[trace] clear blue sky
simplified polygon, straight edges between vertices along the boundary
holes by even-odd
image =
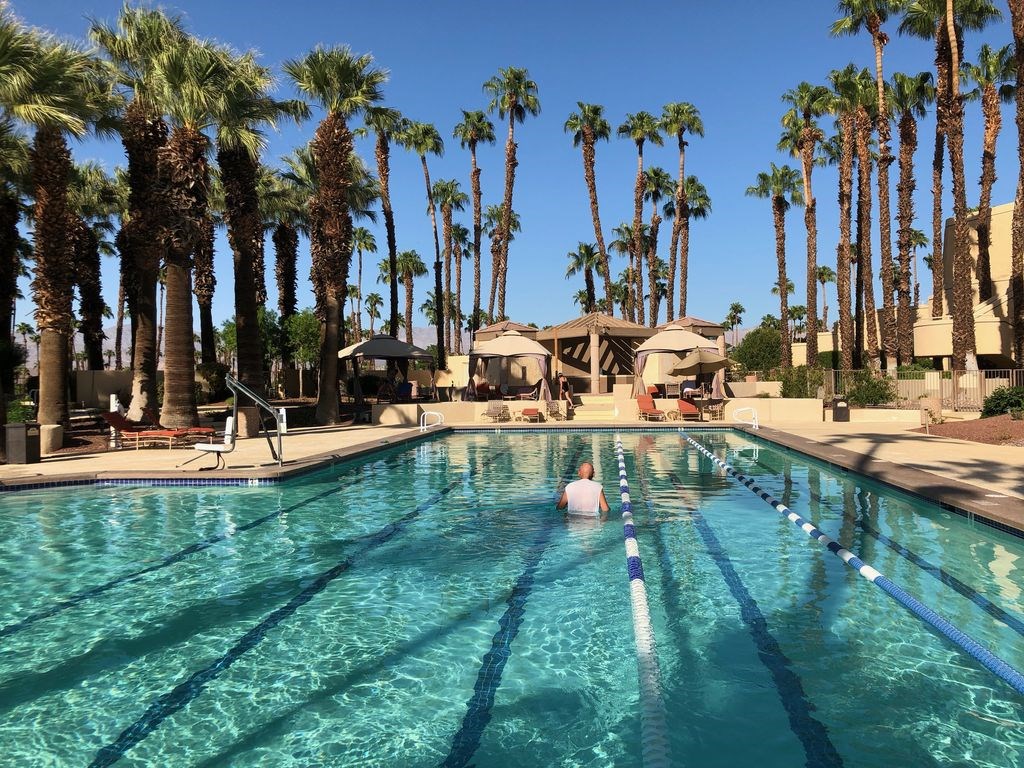
[[[745,197],[744,191],[771,162],[800,164],[777,151],[783,93],[803,80],[824,84],[828,73],[849,63],[873,68],[873,52],[869,36],[831,38],[828,28],[839,15],[833,3],[820,0],[742,0],[730,3],[627,4],[610,0],[517,3],[419,2],[324,3],[311,0],[234,2],[179,0],[162,6],[183,16],[192,32],[245,50],[254,48],[278,74],[283,60],[300,57],[316,45],[349,44],[355,52],[369,52],[390,74],[385,101],[411,118],[434,123],[446,141],[445,157],[429,159],[432,179],[457,178],[469,193],[469,156],[450,135],[463,109],[487,109],[481,84],[503,67],[525,67],[538,84],[542,113],[515,128],[519,149],[514,204],[524,227],[510,248],[507,311],[512,319],[546,326],[580,314],[572,298],[583,278],[564,279],[567,252],[594,238],[579,152],[562,126],[578,100],[602,104],[614,130],[628,112],[645,110],[658,115],[666,102],[689,101],[700,110],[707,135],[690,140],[686,168],[706,185],[713,203],[712,216],[691,226],[688,314],[719,321],[734,300],[745,305],[744,326],[779,308],[769,289],[776,279],[772,219],[768,201]],[[396,148],[392,156],[392,185],[399,249],[416,249],[429,264],[433,248],[420,163],[416,157]],[[636,158],[633,142],[614,137],[597,151],[597,184],[606,239],[615,225],[631,220]],[[84,38],[88,16],[113,21],[121,0],[12,0],[13,10],[26,22],[66,37]],[[834,267],[837,232],[836,171],[818,169],[814,181],[819,213],[819,262]],[[885,61],[887,78],[896,70],[912,74],[934,68],[932,43],[899,36],[892,21]],[[1016,141],[1012,111],[1005,109],[993,203],[1012,202],[1016,177]],[[498,144],[479,150],[484,203],[501,203],[505,128],[494,114]],[[930,115],[919,128],[917,228],[930,232],[930,158],[934,123]],[[787,255],[790,277],[798,288],[793,303],[803,303],[805,239],[800,208],[787,218]],[[968,106],[965,144],[969,205],[976,205],[981,149],[981,107]],[[299,127],[284,125],[272,136],[264,160],[269,165],[310,139],[322,114],[315,109],[313,119]],[[213,314],[218,324],[232,315],[230,251],[221,233],[216,262],[218,282]],[[109,169],[125,162],[119,142],[86,140],[73,146],[76,160],[97,159]],[[1007,9],[999,2],[1005,20],[966,39],[966,58],[973,60],[982,41],[996,48],[1011,42]],[[646,147],[644,162],[677,172],[676,143],[670,138],[663,147]],[[299,306],[311,306],[308,247],[301,244]],[[114,260],[104,260],[104,295],[111,306],[117,297]],[[386,289],[374,283],[377,256],[364,266],[364,293]],[[267,241],[269,304],[276,308],[272,245]],[[432,276],[416,282],[416,307],[433,285]],[[363,139],[356,148],[374,166],[371,139]],[[18,319],[32,322],[30,301],[19,302]],[[470,310],[472,269],[463,287],[463,307]],[[382,222],[373,226],[381,252],[387,250]],[[282,97],[296,95],[283,77],[277,89]],[[878,274],[877,199],[874,204],[876,276]],[[669,232],[663,227],[659,255],[667,254]],[[618,256],[611,267],[616,276],[626,263]],[[922,301],[930,295],[930,281],[923,276]],[[489,283],[489,261],[485,246],[484,287]],[[893,214],[895,210],[896,166],[892,166]],[[459,219],[471,228],[468,209]]]

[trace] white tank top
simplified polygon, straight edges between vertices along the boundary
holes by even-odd
[[[581,479],[568,484],[565,489],[567,497],[569,513],[574,514],[598,515],[600,511],[600,497],[602,490],[601,484],[589,479]]]

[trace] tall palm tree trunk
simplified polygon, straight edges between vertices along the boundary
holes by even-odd
[[[454,252],[455,270],[455,283],[454,300],[451,306],[454,329],[453,345],[454,353],[462,355],[462,322],[461,299],[462,273],[462,249],[460,245],[456,243],[453,248]]]
[[[298,243],[298,234],[293,226],[282,221],[275,228],[272,238],[275,248],[275,273],[278,290],[278,307],[282,327],[287,328],[288,321],[296,312],[296,267]],[[289,370],[294,369],[294,351],[291,341],[286,337],[282,350],[282,367]]]
[[[969,244],[963,150],[963,101],[959,92],[959,79],[954,77],[951,81],[947,134],[953,193],[954,216],[952,333],[953,339],[953,363],[955,369],[977,370],[975,340],[973,288],[971,283],[973,264]],[[953,13],[953,0],[947,0],[947,31],[952,59],[950,73],[959,73],[959,58]]]
[[[394,215],[390,195],[389,180],[390,174],[389,159],[390,149],[387,135],[382,132],[377,134],[375,149],[381,204],[384,217],[388,251],[389,269],[389,312],[391,335],[397,339],[399,315],[398,286],[397,246]]]
[[[997,138],[1001,129],[1001,111],[997,87],[990,84],[984,88],[982,96],[982,109],[984,116],[984,129],[982,163],[982,168],[977,219],[978,254],[976,275],[980,301],[986,301],[992,298],[993,288],[991,277],[990,252],[991,234],[991,198],[992,188],[996,179],[995,160]]]
[[[68,425],[67,380],[69,371],[68,344],[71,331],[72,303],[71,277],[74,265],[73,243],[67,236],[68,227],[73,221],[68,208],[67,196],[68,180],[72,168],[70,152],[63,136],[56,128],[45,127],[37,129],[31,150],[31,169],[35,203],[34,254],[36,265],[32,288],[36,305],[36,323],[41,337],[39,364],[39,404],[37,418],[41,424]]]
[[[104,337],[103,330],[103,312],[105,307],[101,291],[101,286],[99,241],[95,233],[83,222],[79,221],[74,235],[75,253],[75,279],[79,289],[80,299],[80,330],[83,336],[83,345],[86,355],[87,369],[93,371],[103,370],[104,366],[102,345]]]
[[[658,215],[656,204],[651,218],[650,233],[650,240],[647,251],[649,299],[649,324],[651,328],[656,327],[657,323],[659,301],[657,281],[657,242],[658,232],[662,218]]]
[[[805,207],[804,216],[806,235],[806,359],[807,366],[817,366],[818,349],[817,340],[817,256],[816,251],[817,241],[816,205],[812,187],[812,173],[815,138],[813,129],[806,127],[803,129],[800,151],[802,163]]]
[[[479,322],[481,294],[481,258],[482,236],[482,209],[480,175],[481,171],[477,164],[476,151],[476,142],[470,142],[471,158],[471,187],[473,210],[473,244],[474,282],[472,312],[469,325],[471,333],[470,342],[472,344],[472,334],[477,330]]]
[[[412,345],[413,341],[413,332],[412,321],[414,301],[413,296],[413,281],[412,276],[407,274],[403,278],[403,283],[405,298],[405,320],[406,342]]]
[[[689,208],[686,191],[685,178],[685,148],[687,144],[681,133],[678,138],[678,177],[675,198],[675,214],[671,234],[669,258],[669,273],[667,281],[667,294],[666,298],[667,322],[674,320],[674,287],[677,265],[677,246],[678,256],[679,292],[678,296],[679,318],[685,317],[687,309],[688,277]]]
[[[900,118],[899,180],[897,186],[898,256],[899,262],[897,314],[898,364],[904,365],[912,363],[914,350],[913,329],[913,319],[911,311],[910,278],[911,239],[910,232],[914,219],[913,194],[916,186],[913,171],[913,156],[917,146],[917,122],[910,113],[906,113]]]
[[[1016,71],[1016,111],[1015,116],[1018,138],[1018,178],[1012,220],[1012,234],[1010,292],[1013,299],[1012,327],[1013,331],[1013,356],[1017,368],[1024,368],[1024,0],[1009,0],[1014,43]]]
[[[644,294],[642,277],[643,269],[643,243],[642,210],[644,186],[643,161],[643,150],[642,143],[638,143],[637,173],[634,191],[634,209],[632,254],[634,267],[633,304],[635,315],[635,322],[641,325],[645,324],[643,298]]]
[[[517,146],[514,140],[514,106],[509,112],[509,125],[506,146],[506,167],[505,184],[500,232],[501,236],[497,286],[497,315],[501,318],[506,317],[505,308],[508,258],[508,250],[511,237],[510,236],[514,184],[517,161],[516,152]]]
[[[583,128],[582,152],[583,156],[585,180],[588,192],[592,219],[603,278],[606,303],[606,312],[611,316],[614,312],[614,295],[608,257],[601,225],[596,184],[596,160],[595,141],[593,129],[586,124]]]
[[[491,322],[494,322],[497,318],[495,314],[498,282],[500,278],[501,241],[500,231],[491,238],[491,247],[490,245],[492,267],[491,272],[491,280],[489,296],[488,314]]]
[[[942,208],[943,186],[942,179],[944,163],[945,140],[947,129],[949,105],[949,78],[950,74],[949,47],[946,26],[941,19],[937,24],[936,37],[936,101],[936,121],[932,168],[932,290],[931,317],[937,319],[944,315],[943,213]]]
[[[246,149],[220,146],[217,153],[225,197],[225,219],[229,244],[232,248],[234,271],[234,298],[238,368],[239,381],[261,395],[265,387],[263,365],[263,355],[257,314],[259,285],[262,281],[257,276],[257,265],[263,265],[263,231],[256,189],[257,161]]]
[[[878,188],[879,198],[880,272],[882,292],[882,310],[881,347],[884,354],[886,368],[891,365],[897,349],[896,334],[896,320],[894,306],[894,278],[892,268],[892,249],[889,168],[894,161],[889,146],[891,137],[889,113],[886,107],[885,83],[883,73],[883,49],[889,38],[880,28],[880,18],[873,13],[867,21],[874,47],[878,113],[876,117],[876,129],[878,136]]]
[[[128,161],[130,218],[121,229],[126,250],[122,250],[122,260],[127,252],[131,264],[128,303],[133,321],[132,363],[133,375],[132,394],[128,414],[129,419],[138,420],[144,418],[143,410],[157,405],[157,280],[164,249],[161,234],[167,209],[158,180],[158,153],[167,143],[167,126],[159,115],[148,111],[134,100],[126,108],[121,133]]]
[[[871,123],[866,111],[861,110],[858,120],[857,140],[858,162],[858,256],[858,282],[863,295],[864,312],[862,317],[858,317],[858,328],[863,324],[869,362],[872,367],[879,367],[879,353],[877,317],[875,306],[873,273],[871,249],[871,176],[872,162],[869,144],[871,129]]]
[[[198,421],[195,391],[195,355],[192,307],[191,259],[201,238],[203,220],[207,213],[207,161],[208,140],[200,131],[180,126],[172,134],[167,144],[159,153],[161,179],[167,190],[168,208],[176,213],[169,227],[166,243],[166,303],[165,316],[164,395],[161,411],[161,422],[171,428],[194,426]]]
[[[216,363],[216,335],[212,313],[212,301],[216,284],[213,264],[215,231],[212,217],[208,213],[202,220],[200,237],[194,255],[194,283],[193,287],[199,312],[201,364],[208,365]]]
[[[788,282],[785,257],[785,202],[783,197],[777,196],[772,199],[773,216],[775,231],[776,249],[780,303],[780,332],[782,344],[782,368],[790,368],[792,363],[791,339],[788,331],[789,325],[788,300],[786,287]]]
[[[436,210],[431,192],[431,187],[426,155],[420,155],[428,200],[428,210],[432,228],[435,258],[434,265],[435,287],[435,305],[437,341],[436,353],[438,369],[442,371],[445,367],[445,320],[446,312],[443,306],[442,261],[436,217]],[[411,327],[406,331],[411,334]]]
[[[855,123],[852,113],[844,112],[840,117],[842,143],[839,170],[839,186],[838,199],[840,214],[839,222],[840,240],[837,251],[837,273],[836,277],[841,351],[841,366],[843,370],[853,369],[853,355],[855,347],[855,339],[853,319],[851,309],[850,277],[851,259],[852,201]]]
[[[444,245],[444,292],[443,296],[444,312],[438,318],[444,318],[446,325],[446,350],[449,354],[453,351],[452,334],[453,327],[450,309],[452,305],[452,272],[452,208],[448,205],[442,205],[442,233]]]

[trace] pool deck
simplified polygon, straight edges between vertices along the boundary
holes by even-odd
[[[917,433],[900,423],[830,423],[781,425],[750,433],[844,469],[854,471],[944,505],[970,517],[977,516],[1019,534],[1024,533],[1024,448],[988,445]],[[285,462],[280,467],[272,460],[267,441],[262,437],[238,440],[234,451],[226,455],[227,470],[202,471],[214,463],[214,456],[203,456],[184,467],[179,465],[198,455],[192,448],[149,448],[46,457],[36,465],[0,465],[0,490],[9,491],[51,485],[117,480],[157,480],[179,482],[274,480],[282,479],[384,448],[424,438],[418,428],[405,426],[344,426],[292,429],[283,439]],[[659,424],[597,423],[576,424],[562,422],[551,425],[554,430],[567,427],[659,428]],[[487,424],[451,424],[441,429],[470,427],[488,429]],[[523,428],[501,424],[503,432]],[[530,425],[530,430],[545,430],[546,425]],[[695,431],[707,425],[690,424]]]

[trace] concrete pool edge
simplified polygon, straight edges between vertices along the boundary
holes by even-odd
[[[190,487],[271,485],[383,450],[454,433],[520,433],[614,431],[631,432],[700,432],[733,430],[784,449],[795,451],[839,470],[851,471],[913,496],[932,502],[949,511],[1018,537],[1024,537],[1024,499],[993,492],[989,489],[941,474],[893,462],[873,459],[870,455],[772,427],[762,427],[759,431],[736,423],[642,423],[632,424],[589,422],[581,423],[560,422],[551,424],[448,424],[432,427],[422,433],[417,426],[389,432],[383,440],[380,436],[312,454],[289,461],[279,468],[276,464],[234,468],[201,474],[176,470],[103,470],[74,473],[48,473],[0,480],[0,495],[20,491],[91,485],[178,486]]]

